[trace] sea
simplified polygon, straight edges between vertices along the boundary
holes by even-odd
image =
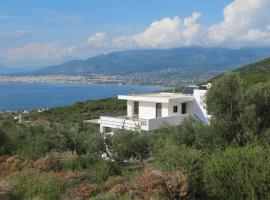
[[[164,87],[151,86],[129,85],[105,84],[92,84],[70,83],[0,83],[0,111],[17,111],[37,109],[44,108],[51,108],[60,107],[64,106],[71,105],[77,102],[82,102],[88,100],[109,98],[112,97],[117,97],[117,95],[125,94],[138,93],[144,93],[160,91],[167,89]]]

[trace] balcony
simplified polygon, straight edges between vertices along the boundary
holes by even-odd
[[[101,116],[99,121],[101,129],[101,132],[104,132],[106,130],[103,128],[107,127],[113,129],[117,129],[136,130],[140,130],[149,131],[158,129],[165,125],[176,126],[181,124],[184,119],[189,117],[193,115],[189,114],[182,114],[180,115],[173,116],[148,119],[130,118],[125,116],[119,117],[117,117]]]

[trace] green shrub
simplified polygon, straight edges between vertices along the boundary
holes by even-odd
[[[153,153],[156,166],[166,171],[174,171],[178,170],[183,172],[187,175],[188,179],[189,187],[189,193],[194,197],[201,197],[203,194],[203,183],[202,179],[203,159],[203,154],[195,148],[189,147],[182,145],[175,144],[175,141],[169,138],[168,138],[164,140],[163,139],[163,143],[157,143],[158,145],[154,147]]]
[[[112,163],[106,161],[102,161],[104,160],[96,162],[92,167],[91,165],[90,169],[94,176],[94,181],[100,183],[106,180],[110,176],[116,175],[115,174],[114,168],[112,164]]]
[[[110,152],[111,157],[116,161],[120,163],[130,159],[137,159],[141,160],[149,157],[150,149],[149,138],[147,134],[146,133],[142,133],[130,131],[123,130],[118,132],[111,136],[110,134],[106,139],[106,142]]]
[[[26,170],[25,170],[20,173],[13,176],[14,189],[13,193],[20,197],[22,199],[40,199],[53,200],[58,199],[61,195],[66,189],[67,188],[72,185],[72,181],[65,181],[58,178],[52,173],[43,173],[37,170],[30,169]]]
[[[203,175],[205,184],[208,191],[214,198],[219,199],[270,199],[270,153],[270,149],[265,149],[259,146],[249,146],[241,148],[233,147],[228,148],[225,152],[220,151],[215,153],[207,158],[205,162]]]
[[[105,193],[107,194],[102,194],[98,195],[95,197],[91,198],[91,200],[130,200],[130,198],[126,197],[124,197],[117,195],[109,193]]]
[[[65,170],[73,170],[77,169],[75,170],[81,169],[83,168],[79,158],[75,157],[77,158],[72,158],[64,160],[61,160],[59,163],[60,169]]]

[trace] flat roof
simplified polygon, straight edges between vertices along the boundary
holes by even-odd
[[[123,95],[119,95],[118,98],[119,99],[137,101],[142,101],[164,103],[168,103],[174,101],[193,101],[194,97],[193,96],[189,94],[175,93],[160,92],[158,93],[151,93],[141,94]]]

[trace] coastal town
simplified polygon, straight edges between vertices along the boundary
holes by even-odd
[[[220,72],[208,72],[204,74],[189,76],[185,74],[178,72],[172,72],[169,74],[160,73],[156,72],[148,72],[146,73],[136,73],[121,75],[88,75],[84,76],[70,75],[0,75],[0,83],[69,83],[92,84],[119,84],[119,85],[123,84],[142,85],[163,86],[167,86],[171,87],[174,83],[177,86],[185,86],[199,82],[203,82],[211,78],[215,75],[222,73]]]

